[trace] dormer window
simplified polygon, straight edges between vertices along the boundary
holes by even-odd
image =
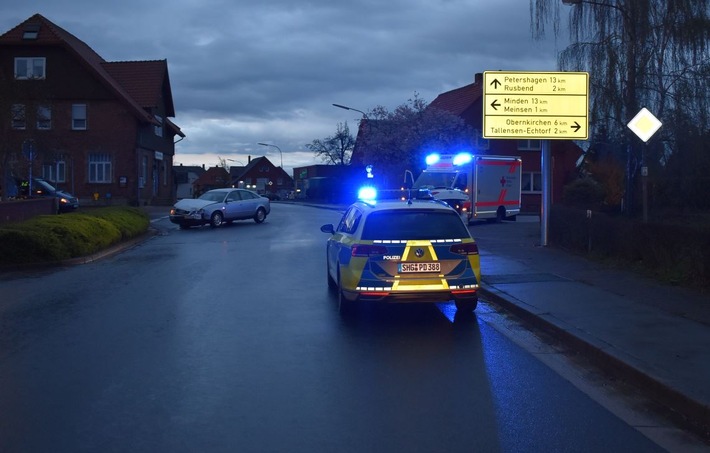
[[[39,24],[27,24],[24,29],[23,32],[23,39],[26,40],[36,40],[38,37],[40,26]]]

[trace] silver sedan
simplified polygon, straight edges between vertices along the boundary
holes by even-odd
[[[250,190],[230,188],[209,190],[196,199],[185,199],[178,201],[170,211],[170,221],[184,228],[209,224],[213,227],[218,227],[226,223],[230,223],[236,220],[252,219],[257,223],[262,223],[270,212],[270,200]]]

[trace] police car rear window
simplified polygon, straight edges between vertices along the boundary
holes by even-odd
[[[470,237],[468,230],[455,212],[445,212],[396,210],[390,211],[373,212],[366,218],[361,239],[366,240],[396,240],[457,239]]]

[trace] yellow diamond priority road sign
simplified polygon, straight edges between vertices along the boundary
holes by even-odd
[[[662,125],[661,121],[656,118],[650,111],[643,107],[632,120],[627,125],[640,139],[646,142],[655,134]]]
[[[586,140],[588,136],[588,72],[525,72],[485,71],[483,81],[483,137],[487,139],[567,139]]]

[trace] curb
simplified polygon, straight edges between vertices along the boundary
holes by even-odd
[[[522,302],[514,302],[512,297],[503,292],[483,283],[479,290],[481,294],[489,302],[502,308],[522,320],[529,325],[550,335],[575,352],[581,354],[594,365],[613,377],[630,383],[643,391],[646,395],[666,409],[666,414],[672,421],[706,440],[710,438],[710,407],[692,399],[673,388],[638,369],[610,353],[605,351],[593,343],[571,333],[567,330],[527,310],[522,306]]]
[[[155,236],[160,232],[157,229],[150,227],[147,232],[140,236],[138,236],[129,240],[120,242],[108,248],[90,255],[64,260],[59,263],[61,265],[75,265],[86,264],[115,255],[131,248]]]

